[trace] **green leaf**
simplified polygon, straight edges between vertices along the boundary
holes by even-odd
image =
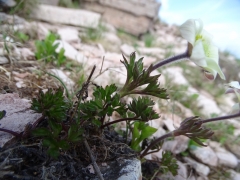
[[[157,130],[156,128],[150,126],[146,126],[142,131],[140,138],[141,140],[145,140],[144,139],[149,137],[154,134]]]
[[[52,135],[49,129],[42,127],[40,127],[32,131],[33,135],[36,136],[51,136]]]
[[[129,111],[131,111],[135,113],[136,117],[142,117],[140,118],[144,121],[148,121],[150,120],[159,118],[159,115],[154,111],[152,107],[154,104],[154,103],[150,98],[146,97],[140,97],[137,99],[134,98],[130,104],[128,106]]]
[[[164,175],[165,174],[169,172],[171,172],[173,176],[176,176],[178,173],[178,166],[177,161],[171,153],[171,152],[168,151],[164,152],[163,150],[162,154],[161,167],[160,167]]]
[[[60,154],[59,151],[59,149],[55,147],[52,147],[48,149],[47,153],[52,157],[56,159]]]
[[[55,91],[57,92],[52,92],[54,91],[50,89],[44,94],[41,90],[39,93],[38,97],[33,99],[31,109],[34,110],[39,113],[43,113],[43,115],[47,116],[49,119],[58,121],[59,122],[63,121],[66,117],[66,113],[70,105],[69,102],[65,101],[63,94],[63,90],[60,88]]]
[[[62,129],[62,128],[61,124],[55,123],[54,121],[50,120],[48,122],[50,126],[53,131],[53,136],[56,137],[59,135]]]
[[[5,110],[1,110],[3,111],[0,111],[0,120],[6,115],[6,111]]]
[[[82,135],[84,131],[83,129],[78,127],[76,124],[72,124],[69,129],[68,132],[68,140],[74,142],[78,141],[82,139]]]
[[[65,150],[69,149],[70,145],[64,140],[60,140],[58,143],[59,148],[61,148],[61,149]]]

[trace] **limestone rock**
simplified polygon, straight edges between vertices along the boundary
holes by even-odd
[[[117,35],[113,33],[105,33],[102,35],[104,39],[105,39],[111,44],[117,45],[120,46],[121,45],[121,41]]]
[[[188,157],[183,157],[184,160],[195,169],[198,174],[201,175],[208,176],[209,172],[210,174],[210,169],[209,167],[194,160]]]
[[[121,10],[102,5],[97,3],[85,2],[83,5],[85,9],[86,9],[97,12],[101,14],[102,14],[103,21],[104,20],[108,23],[113,25],[116,28],[124,30],[124,31],[134,35],[137,36],[146,33],[151,26],[152,20],[149,18],[145,16],[137,16],[133,14],[122,11]],[[113,5],[115,3],[114,1]]]
[[[40,0],[40,3],[46,4],[50,5],[57,6],[59,2],[59,0]]]
[[[125,167],[122,167],[120,172],[118,173],[123,175],[121,175],[121,176],[116,179],[118,180],[126,180],[135,179],[137,180],[142,178],[141,167],[141,162],[137,159],[133,159],[129,160],[125,159],[124,162],[126,164]]]
[[[6,116],[2,119],[1,120],[1,128],[3,128],[11,130],[19,133],[23,131],[25,127],[28,123],[34,123],[40,116],[41,118],[41,114],[37,113],[33,113],[35,112],[29,109],[31,105],[28,99],[21,99],[18,94],[14,93],[15,94],[0,94],[0,110],[5,110],[6,112]],[[13,137],[8,133],[0,131],[0,147],[1,147],[8,141]]]
[[[58,52],[59,53],[62,47],[63,49],[64,47],[65,52],[64,55],[68,58],[72,60],[74,60],[80,63],[84,63],[86,61],[86,57],[81,53],[79,52],[72,46],[67,42],[65,41],[57,40],[53,43],[59,43],[59,45],[57,49],[56,48],[56,52]]]
[[[75,83],[62,71],[58,69],[51,69],[51,73],[52,73],[61,79],[66,86],[68,90],[73,91],[73,87]]]
[[[197,147],[193,148],[190,148],[190,150],[191,154],[192,154],[201,162],[205,164],[207,164],[211,166],[217,166],[218,164],[218,158],[215,152],[209,147]]]
[[[37,9],[31,14],[31,17],[40,20],[46,21],[52,23],[56,23],[67,24],[76,26],[80,26],[90,28],[96,28],[98,25],[100,17],[100,14],[92,12],[85,10],[80,10],[65,8],[52,6],[48,5],[42,5],[39,5]]]
[[[217,156],[219,161],[219,165],[227,167],[234,168],[238,165],[238,161],[237,157],[230,152],[225,149],[222,146],[221,148],[221,144],[214,141],[210,141],[209,144],[209,145],[215,152]]]
[[[162,149],[167,151],[171,151],[174,154],[178,154],[182,152],[186,151],[186,150],[188,147],[189,138],[185,136],[181,136],[183,135],[179,136],[178,136],[174,138],[174,140],[165,141],[163,144]]]
[[[134,47],[127,44],[123,44],[123,46],[122,44],[120,48],[122,52],[122,53],[127,56],[128,56],[133,52],[135,51]]]
[[[69,42],[79,42],[80,40],[78,34],[78,30],[74,28],[60,28],[62,29],[58,29],[58,33],[60,36],[62,41],[63,40]]]
[[[0,56],[0,64],[5,64],[9,62],[9,61],[6,57],[2,56]]]
[[[129,12],[138,16],[145,16],[145,15],[151,18],[155,18],[158,14],[159,6],[160,8],[160,3],[156,2],[155,0],[151,1],[139,0],[138,1],[134,0],[128,0],[114,1],[114,3],[113,4],[113,0],[99,0],[100,4],[101,4],[123,10],[124,11]]]

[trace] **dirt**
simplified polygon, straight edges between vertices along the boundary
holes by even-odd
[[[72,148],[67,151],[62,151],[57,159],[51,158],[47,153],[47,148],[42,146],[41,139],[31,137],[24,140],[14,139],[7,143],[0,151],[0,179],[9,180],[27,180],[42,179],[77,180],[83,179],[90,180],[98,179],[97,175],[92,173],[93,169],[89,165],[92,163],[90,158],[83,143],[81,142],[73,145]],[[105,180],[110,180],[114,177],[120,176],[119,171],[121,167],[119,163],[120,158],[129,159],[136,157],[136,153],[132,150],[124,143],[124,139],[113,130],[105,130],[101,136],[93,136],[86,138],[99,166]],[[116,167],[114,168],[108,168],[110,167]]]

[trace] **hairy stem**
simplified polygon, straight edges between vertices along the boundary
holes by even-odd
[[[164,65],[179,61],[183,60],[184,59],[188,59],[189,57],[188,51],[187,51],[183,53],[172,57],[170,57],[161,61],[154,65],[152,70],[158,69],[160,67],[164,66]]]
[[[0,131],[2,131],[10,134],[16,137],[20,137],[20,133],[15,132],[7,129],[1,128],[0,127]]]
[[[232,115],[222,116],[213,118],[205,119],[207,120],[202,120],[202,123],[206,123],[211,122],[223,120],[230,119],[238,117],[240,117],[240,112],[237,113]]]
[[[137,118],[138,117],[134,117],[132,118],[126,118],[115,120],[111,122],[105,124],[101,126],[102,130],[103,128],[110,125],[113,124],[124,121],[137,120],[142,120]]]
[[[152,142],[151,143],[145,150],[141,153],[140,158],[142,158],[147,155],[149,150],[160,142],[169,137],[172,137],[173,136],[175,131],[172,131],[156,139]]]

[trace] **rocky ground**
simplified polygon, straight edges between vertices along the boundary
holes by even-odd
[[[66,85],[70,92],[76,92],[88,76],[93,66],[97,66],[93,79],[94,83],[103,86],[114,83],[120,86],[124,83],[126,76],[125,69],[120,61],[123,53],[127,57],[135,50],[138,57],[144,56],[143,65],[147,66],[165,58],[185,51],[187,42],[180,37],[177,26],[171,26],[164,23],[157,22],[152,30],[147,35],[137,38],[115,28],[110,24],[100,21],[94,30],[87,27],[72,26],[60,24],[38,21],[33,19],[27,20],[18,16],[11,16],[0,12],[1,26],[0,37],[2,41],[0,45],[0,91],[0,110],[7,110],[7,117],[1,121],[1,127],[13,129],[23,130],[25,124],[37,118],[38,115],[31,113],[26,102],[35,97],[40,89],[45,91],[49,88],[56,88],[61,84],[45,72],[51,73],[59,77]],[[190,62],[185,61],[162,68],[155,72],[163,74],[159,80],[162,87],[167,88],[170,95],[170,100],[161,100],[156,104],[155,109],[161,116],[158,120],[150,122],[152,126],[158,128],[157,133],[153,135],[157,137],[177,128],[182,120],[193,115],[200,115],[203,119],[214,116],[230,114],[235,101],[234,96],[224,94],[225,89],[224,84],[239,78],[239,65],[235,58],[227,53],[220,52],[220,63],[227,78],[226,82],[219,79],[209,82],[204,76],[200,69]],[[159,175],[158,179],[165,179],[170,178],[179,180],[184,179],[198,180],[205,179],[240,179],[239,161],[240,155],[239,147],[240,123],[237,118],[220,123],[210,124],[209,127],[213,128],[215,134],[212,139],[205,142],[209,147],[196,147],[186,136],[180,136],[164,142],[162,149],[158,152],[145,157],[151,160],[161,159],[163,150],[169,150],[177,157],[179,168],[177,177],[173,177],[169,174]],[[59,52],[62,47],[65,51],[66,61],[58,67],[57,60],[47,64],[44,59],[36,60],[35,56],[36,50],[35,41],[44,39],[50,32],[56,33],[60,36],[55,42],[60,44],[56,51]],[[11,136],[1,132],[1,147]],[[21,126],[12,122],[17,116]],[[12,103],[17,104],[16,108],[11,111]],[[121,123],[118,128],[126,128]],[[17,93],[12,95],[8,93]]]

